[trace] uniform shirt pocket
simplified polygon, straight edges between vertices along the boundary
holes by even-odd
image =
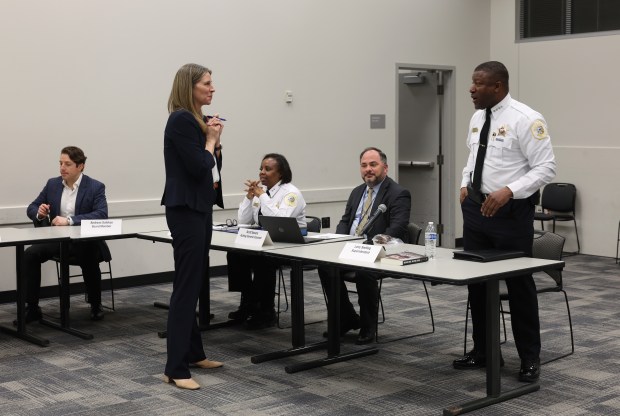
[[[487,162],[494,166],[501,167],[506,166],[506,163],[513,159],[515,149],[516,147],[518,152],[518,147],[516,144],[516,138],[509,135],[502,136],[492,135],[489,139],[488,147],[486,156]]]

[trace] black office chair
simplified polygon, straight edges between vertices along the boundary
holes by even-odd
[[[113,284],[113,278],[111,265],[112,255],[106,242],[102,240],[98,242],[99,251],[98,254],[98,263],[107,262],[107,271],[103,270],[101,272],[102,276],[106,274],[109,275],[109,281],[111,297],[111,307],[102,304],[102,307],[114,311],[115,309],[114,291]],[[60,257],[55,257],[51,260],[54,260],[56,264],[56,268],[59,288],[61,284],[60,273]],[[79,266],[79,263],[76,257],[70,255],[69,260],[69,266]],[[78,277],[82,276],[81,272],[76,274],[70,274],[68,278]],[[89,302],[87,293],[85,293],[85,301]]]
[[[578,254],[580,251],[580,245],[576,220],[575,206],[576,198],[576,189],[575,185],[568,183],[549,183],[543,190],[541,200],[541,205],[543,212],[536,212],[533,220],[540,221],[542,229],[544,230],[544,222],[548,221],[552,221],[552,232],[556,232],[556,222],[563,221],[573,221],[576,235],[577,247],[577,251],[570,254]]]
[[[574,354],[574,336],[569,304],[567,294],[563,287],[563,283],[562,270],[556,269],[545,271],[545,273],[552,278],[553,284],[549,285],[549,279],[544,280],[540,279],[540,274],[533,274],[536,281],[537,294],[560,292],[563,293],[567,311],[571,345],[570,351],[545,361],[541,364],[552,362],[568,356]],[[534,237],[532,251],[532,257],[536,258],[552,260],[561,260],[565,241],[565,238],[557,234],[546,231],[536,231]],[[502,302],[508,300],[508,293],[503,290],[500,294],[500,307]],[[466,314],[465,341],[464,350],[466,353],[467,331],[467,316]],[[502,319],[505,315],[511,312],[501,309]],[[506,340],[506,330],[504,321],[504,336]]]
[[[276,323],[278,328],[285,329],[280,324],[280,314],[288,311],[289,307],[288,297],[286,290],[284,274],[284,266],[282,264],[279,268],[278,285],[276,293],[277,297],[277,302]],[[319,217],[311,216],[306,216],[307,230],[309,232],[321,232],[321,220]],[[316,269],[317,265],[303,265],[303,271],[310,271]],[[283,293],[286,307],[282,310],[281,307],[281,295]],[[317,323],[315,322],[311,322],[307,324]]]

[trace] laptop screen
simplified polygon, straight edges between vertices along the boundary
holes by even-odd
[[[290,217],[260,216],[259,221],[263,229],[269,232],[270,237],[273,242],[298,243],[306,243],[296,218]]]

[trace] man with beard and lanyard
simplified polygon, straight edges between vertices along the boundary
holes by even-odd
[[[463,238],[465,250],[496,249],[523,251],[527,256],[532,256],[534,210],[539,198],[539,189],[555,177],[556,164],[545,120],[540,113],[513,99],[509,94],[508,71],[501,62],[492,61],[480,64],[474,71],[470,91],[476,110],[470,122],[467,144],[470,152],[461,183],[460,198],[464,221]],[[538,380],[540,372],[540,330],[536,289],[532,274],[505,279],[508,290],[513,332],[521,363],[518,379],[524,382],[532,382]],[[481,283],[468,285],[472,319],[474,348],[463,357],[452,362],[455,369],[466,369],[485,367],[486,363],[486,317],[485,302],[486,284]]]

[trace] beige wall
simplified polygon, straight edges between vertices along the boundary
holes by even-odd
[[[509,67],[511,78],[511,92],[513,96],[541,112],[547,120],[555,151],[558,168],[555,181],[575,183],[577,190],[577,219],[582,253],[606,256],[615,256],[616,240],[620,215],[620,185],[618,181],[620,174],[620,144],[615,122],[620,112],[620,78],[616,75],[620,63],[620,34],[531,42],[515,43],[515,2],[511,0],[491,0],[491,59],[503,61]],[[567,250],[577,249],[572,223],[561,223],[556,230],[567,237]]]
[[[473,110],[467,91],[474,66],[490,58],[505,62],[511,73],[511,94],[543,113],[548,121],[559,165],[557,180],[576,183],[578,190],[578,219],[583,253],[615,256],[615,241],[620,210],[617,136],[614,118],[620,111],[618,68],[620,35],[515,44],[515,2],[511,0],[337,0],[268,0],[264,1],[142,0],[70,0],[58,1],[5,2],[0,19],[0,48],[3,63],[0,81],[0,145],[3,151],[0,224],[25,223],[25,206],[36,196],[47,178],[57,175],[57,150],[69,143],[84,147],[89,158],[86,172],[106,183],[112,217],[162,213],[159,200],[163,183],[162,134],[166,116],[165,105],[173,74],[182,63],[194,61],[213,68],[217,92],[212,108],[229,119],[223,138],[225,148],[224,189],[228,211],[216,211],[216,220],[234,217],[244,178],[255,177],[261,155],[272,150],[285,154],[292,164],[295,182],[310,203],[308,215],[331,216],[333,226],[338,221],[350,189],[359,183],[356,158],[360,149],[370,144],[383,147],[395,167],[395,63],[409,63],[456,67],[455,137],[456,149],[454,172],[458,183],[467,154],[465,143],[467,125]],[[170,246],[127,240],[110,242],[117,277],[173,269]],[[14,250],[0,248],[0,291],[14,289]],[[386,130],[369,130],[369,114],[386,113]],[[568,236],[567,249],[575,245],[573,234],[562,226],[559,230]],[[293,90],[294,104],[284,104],[284,90]],[[46,266],[46,284],[54,284],[53,269]],[[457,231],[463,226],[460,211],[456,208]],[[213,264],[224,264],[224,256],[215,253]]]
[[[25,206],[34,199],[47,178],[57,175],[57,153],[67,143],[83,147],[88,157],[86,173],[105,182],[112,217],[163,213],[159,203],[163,182],[162,136],[166,118],[166,102],[175,71],[185,62],[197,62],[212,67],[216,93],[211,109],[229,119],[224,134],[224,193],[229,212],[217,212],[217,217],[233,217],[242,195],[243,179],[256,176],[261,155],[273,151],[284,153],[292,164],[294,181],[311,204],[307,214],[331,217],[335,225],[351,189],[360,182],[357,165],[359,151],[370,144],[381,147],[389,155],[389,163],[395,167],[395,63],[412,63],[455,67],[457,95],[456,129],[464,132],[471,112],[466,93],[470,69],[488,56],[489,29],[471,22],[489,20],[489,0],[338,0],[266,0],[261,2],[246,0],[104,0],[5,1],[0,16],[0,52],[2,56],[0,115],[0,147],[4,150],[0,174],[4,178],[0,195],[0,224],[25,223]],[[171,269],[171,248],[130,240],[110,242],[118,277]],[[14,250],[0,249],[1,291],[14,287]],[[386,113],[386,130],[370,130],[369,115]],[[293,90],[294,102],[288,106],[284,101],[284,90]],[[222,256],[216,256],[214,264],[223,263]],[[464,164],[463,149],[457,158]],[[51,276],[44,282],[54,284]]]

